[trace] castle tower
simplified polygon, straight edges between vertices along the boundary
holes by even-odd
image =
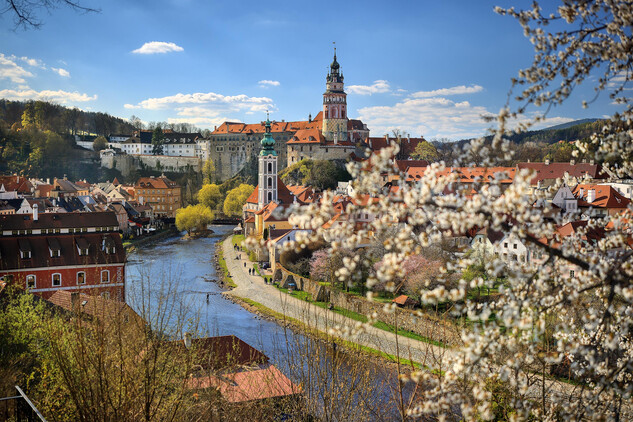
[[[330,66],[330,71],[326,78],[326,91],[323,95],[323,121],[322,132],[326,140],[335,142],[348,140],[347,131],[347,111],[346,94],[344,91],[344,78],[340,70],[340,66],[337,60],[335,48],[334,53],[334,59]]]
[[[274,148],[275,142],[271,133],[271,123],[267,114],[267,119],[265,123],[265,131],[264,136],[261,141],[262,149],[259,158],[258,183],[258,209],[262,209],[267,203],[278,200],[277,193],[277,169],[278,160],[277,153]]]

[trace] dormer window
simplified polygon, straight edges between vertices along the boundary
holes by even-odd
[[[102,246],[102,250],[107,254],[114,254],[116,251],[115,244],[112,238],[108,237],[103,238]]]
[[[51,258],[57,258],[61,256],[61,248],[59,243],[57,239],[55,238],[48,238],[48,242],[49,252]]]
[[[87,256],[89,252],[89,244],[85,238],[81,237],[76,239],[76,248],[77,246],[78,255],[83,256]]]
[[[18,244],[19,244],[20,254],[20,258],[23,259],[31,259],[32,255],[32,249],[30,243],[27,239],[19,239]]]

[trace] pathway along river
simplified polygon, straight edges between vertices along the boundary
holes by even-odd
[[[126,301],[141,314],[142,303],[157,302],[161,289],[169,290],[171,300],[175,300],[176,308],[185,311],[187,318],[197,318],[201,335],[234,335],[262,351],[283,371],[290,375],[294,381],[310,385],[312,399],[322,403],[314,405],[318,412],[337,413],[333,420],[395,420],[395,402],[392,391],[394,377],[392,371],[368,361],[359,368],[356,362],[335,362],[333,350],[321,342],[316,342],[270,321],[249,312],[223,295],[222,290],[213,280],[218,278],[212,261],[217,241],[225,234],[232,231],[233,226],[210,226],[214,233],[210,238],[184,239],[178,235],[139,248],[129,254],[126,269]],[[360,390],[353,406],[344,403],[334,404],[339,399],[345,401],[341,386],[350,386],[361,383],[366,392]],[[177,317],[173,316],[171,323],[176,324]]]

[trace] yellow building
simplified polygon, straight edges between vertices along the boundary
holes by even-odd
[[[182,205],[181,187],[176,183],[164,176],[158,177],[141,177],[135,184],[135,190],[138,201],[142,204],[149,204],[153,211],[155,217],[175,217],[176,210],[180,209]]]

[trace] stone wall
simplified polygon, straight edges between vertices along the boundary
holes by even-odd
[[[144,155],[140,155],[135,157],[147,168],[159,171],[179,172],[183,172],[190,168],[191,168],[195,171],[201,171],[201,160],[197,157],[185,157]]]
[[[365,315],[377,314],[378,321],[418,334],[426,338],[452,346],[461,345],[460,330],[452,324],[434,316],[423,312],[402,308],[396,308],[393,313],[384,312],[385,305],[381,303],[368,301],[367,299],[323,286],[313,280],[290,272],[279,265],[273,276],[274,281],[278,281],[281,288],[287,288],[289,282],[294,282],[298,289],[311,293],[313,300],[321,302],[331,302],[334,306],[356,312]]]
[[[121,172],[124,177],[126,177],[130,175],[132,171],[138,167],[138,164],[134,157],[129,155],[123,154],[119,155],[105,154],[101,154],[101,167],[112,169],[115,168]]]

